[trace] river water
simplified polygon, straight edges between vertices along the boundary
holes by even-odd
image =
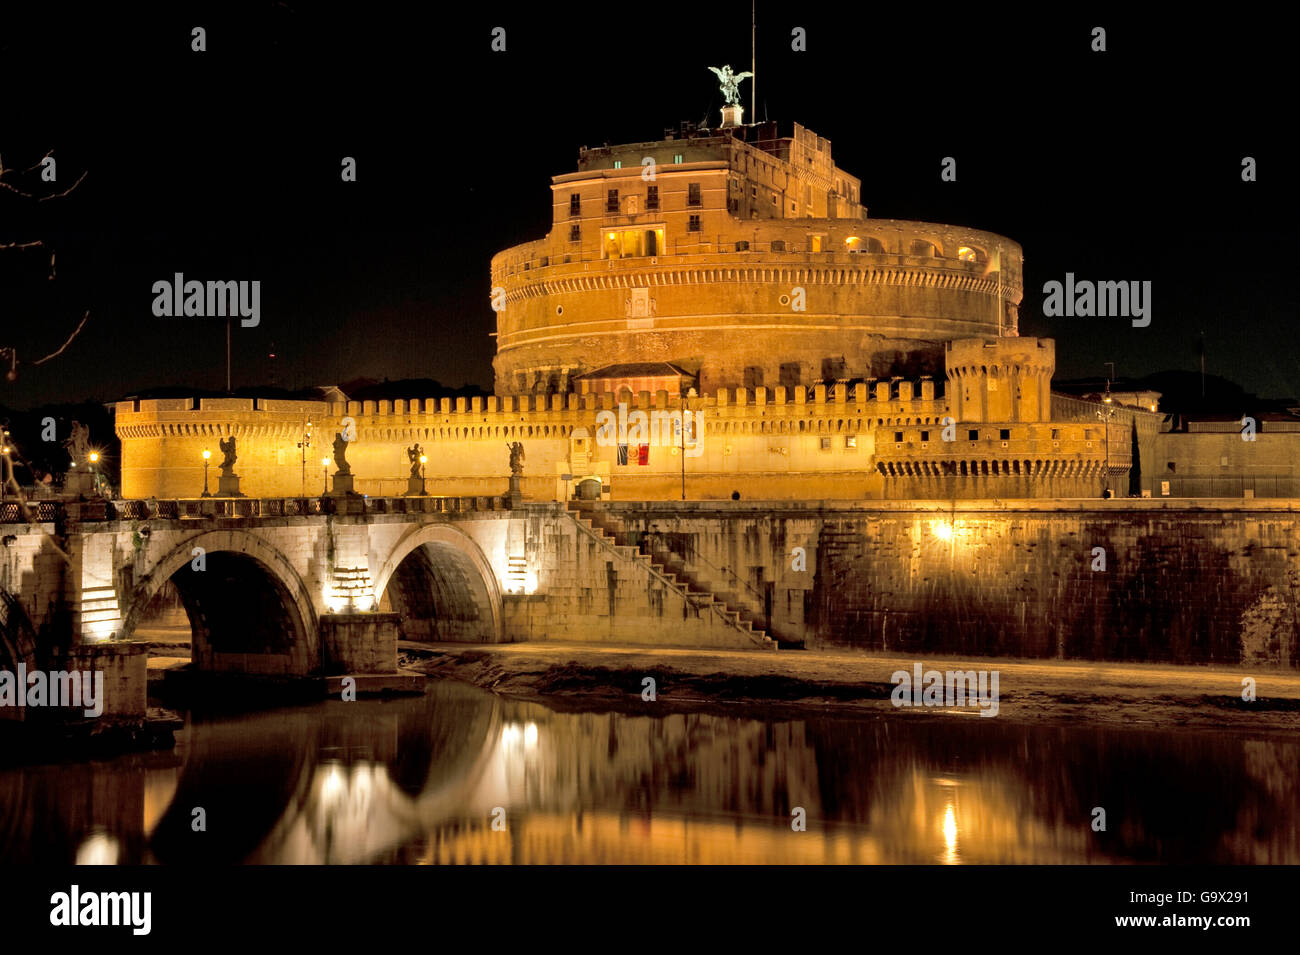
[[[760,719],[701,714],[574,713],[502,698],[464,685],[431,680],[425,697],[318,704],[236,716],[190,717],[173,750],[97,761],[0,768],[0,855],[5,863],[937,863],[1300,863],[1300,743],[1247,734],[1014,725],[997,719],[901,714],[849,718],[808,714]],[[1094,831],[1097,807],[1105,811],[1105,831]]]

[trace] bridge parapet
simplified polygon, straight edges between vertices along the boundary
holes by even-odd
[[[242,518],[284,517],[349,514],[451,514],[506,510],[506,504],[500,496],[293,498],[192,498],[101,501],[73,501],[43,500],[26,503],[6,502],[0,505],[0,523],[17,524],[105,522],[110,521],[213,517]]]

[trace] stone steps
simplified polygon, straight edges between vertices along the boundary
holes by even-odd
[[[626,533],[617,522],[606,519],[592,506],[583,507],[579,502],[569,502],[568,509],[575,520],[583,527],[598,535],[619,555],[648,566],[687,600],[689,604],[699,610],[715,613],[730,626],[752,638],[755,643],[766,649],[776,649],[779,644],[756,625],[757,618],[742,607],[738,608],[714,590],[704,586],[688,572],[684,561],[669,552],[659,553],[647,552],[640,547],[619,543]]]

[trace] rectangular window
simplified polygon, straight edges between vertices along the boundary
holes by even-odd
[[[689,216],[688,225],[688,231],[693,232],[697,232],[701,231],[701,222],[699,214],[694,214]]]
[[[738,252],[749,251],[750,245],[749,240],[740,240],[735,243],[735,250]]]
[[[617,189],[608,190],[606,209],[606,213],[617,213],[619,210],[619,194]]]
[[[1011,435],[1009,429],[1000,429],[1000,440],[1006,441],[1010,439]]]
[[[929,438],[929,430],[922,430],[920,433],[920,440],[923,442],[928,442]]]
[[[614,160],[614,169],[621,169],[622,165],[621,160]]]
[[[972,441],[977,441],[979,438],[979,433],[978,429],[970,429],[968,432],[968,439]]]
[[[675,154],[673,158],[673,164],[681,164],[683,161],[683,154]]]
[[[580,216],[581,212],[581,199],[579,193],[571,193],[569,203],[569,214],[571,217]]]
[[[894,441],[897,443],[903,441],[904,437],[903,432],[894,432]]]
[[[688,206],[698,206],[702,205],[702,201],[701,188],[699,183],[688,183]]]
[[[845,436],[845,449],[856,449],[857,445],[857,436]]]
[[[659,207],[658,185],[649,185],[647,191],[646,209],[651,210],[657,210]]]
[[[820,440],[820,446],[822,450],[831,450],[831,437],[822,437]]]
[[[1055,440],[1059,440],[1059,429],[1051,429],[1051,439],[1055,441]]]
[[[570,225],[569,240],[571,242],[579,242],[581,237],[580,232],[580,226],[576,225]]]
[[[785,252],[786,248],[784,240],[773,240],[771,244],[771,252]]]

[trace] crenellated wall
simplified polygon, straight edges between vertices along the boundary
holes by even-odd
[[[582,484],[605,500],[742,499],[797,500],[874,499],[916,497],[1096,496],[1108,456],[1113,476],[1127,470],[1129,432],[1112,424],[1109,440],[1101,423],[1055,424],[1037,415],[1046,402],[1049,365],[1015,364],[1019,351],[1050,356],[1050,349],[1031,339],[1005,339],[982,350],[1011,363],[1006,388],[1016,405],[980,405],[968,422],[951,414],[949,401],[929,378],[750,389],[739,388],[683,399],[668,392],[373,401],[338,403],[254,399],[165,399],[118,403],[117,432],[122,442],[122,495],[127,498],[194,498],[204,490],[204,450],[211,451],[207,488],[216,492],[221,438],[236,436],[241,493],[253,497],[320,497],[335,469],[333,437],[345,431],[353,436],[345,452],[359,493],[377,497],[406,495],[410,476],[408,449],[417,444],[426,457],[424,491],[437,496],[495,496],[507,492],[510,442],[524,445],[522,490],[525,500],[548,501],[571,499]],[[684,402],[691,419],[684,437],[676,427]],[[974,381],[964,375],[949,391]],[[638,413],[647,431],[637,435]]]

